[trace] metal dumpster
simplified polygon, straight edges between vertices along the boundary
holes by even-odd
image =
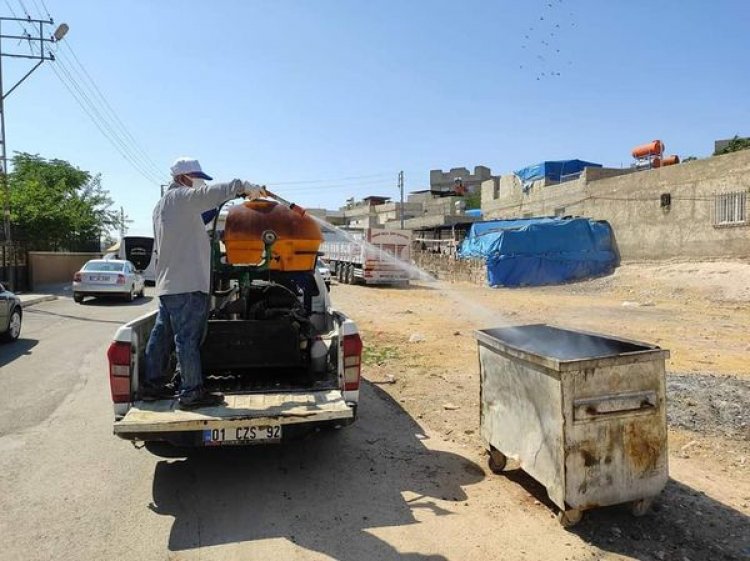
[[[670,351],[645,343],[540,324],[475,331],[479,352],[481,387],[481,436],[489,452],[489,466],[496,474],[504,469],[508,457],[517,460],[523,470],[546,487],[549,498],[560,508],[559,521],[566,526],[578,523],[585,509],[630,502],[634,515],[644,514],[655,496],[665,487],[668,475],[665,387],[665,361]]]

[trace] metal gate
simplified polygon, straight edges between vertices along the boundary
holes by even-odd
[[[0,242],[0,283],[10,290],[19,292],[29,290],[29,276],[27,254],[27,248],[24,243],[14,242]]]

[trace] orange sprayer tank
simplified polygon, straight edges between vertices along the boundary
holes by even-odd
[[[675,155],[671,155],[663,158],[661,162],[661,167],[679,164],[680,162],[679,156]]]
[[[653,140],[655,141],[635,147],[632,151],[632,156],[636,159],[645,158],[651,156],[660,156],[664,152],[665,148],[664,144],[659,140]]]
[[[294,212],[287,207],[274,201],[257,200],[245,202],[229,209],[225,224],[224,239],[228,263],[234,265],[259,263],[261,259],[264,246],[262,236],[264,231],[271,230],[277,234],[277,240],[272,248],[273,257],[270,268],[279,271],[309,271],[314,269],[318,250],[323,240],[320,228],[312,217]]]

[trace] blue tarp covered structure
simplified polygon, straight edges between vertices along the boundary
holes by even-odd
[[[561,181],[565,176],[577,174],[583,171],[584,167],[601,167],[603,165],[576,159],[571,160],[551,161],[547,161],[518,170],[514,172],[519,178],[524,186],[529,184],[534,181],[545,178],[557,181]]]
[[[558,284],[612,273],[618,260],[609,223],[582,218],[565,219],[553,218],[527,219],[490,221],[473,224],[459,251],[460,258],[481,258],[486,260],[489,285],[510,287]]]

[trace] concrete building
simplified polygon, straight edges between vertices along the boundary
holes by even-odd
[[[613,229],[621,257],[625,260],[682,258],[750,258],[750,210],[747,203],[750,198],[750,149],[662,168],[640,171],[630,169],[586,168],[578,179],[562,183],[549,184],[544,180],[536,181],[526,191],[514,175],[491,179],[482,183],[482,209],[485,219],[543,216],[581,216],[608,221]]]
[[[482,166],[475,166],[473,175],[466,167],[452,168],[446,172],[439,170],[430,170],[430,190],[434,193],[447,193],[454,190],[456,180],[459,178],[469,194],[478,191],[483,182],[492,178],[490,167]]]

